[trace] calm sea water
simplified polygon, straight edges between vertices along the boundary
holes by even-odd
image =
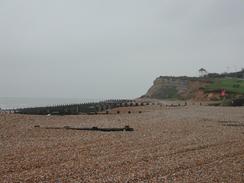
[[[3,109],[10,109],[17,108],[30,107],[49,106],[53,105],[66,104],[75,104],[89,102],[97,102],[103,100],[101,99],[89,99],[71,98],[25,98],[7,97],[0,97],[0,108]]]

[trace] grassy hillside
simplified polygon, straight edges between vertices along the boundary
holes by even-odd
[[[238,79],[216,79],[212,81],[213,82],[209,84],[204,87],[205,91],[208,92],[215,91],[219,91],[223,89],[225,89],[227,92],[240,94],[244,94],[244,80]]]

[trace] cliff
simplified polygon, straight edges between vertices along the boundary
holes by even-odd
[[[160,76],[154,81],[153,85],[143,97],[146,98],[167,99],[188,99],[196,97],[196,95],[199,91],[199,89],[205,86],[206,82],[199,79],[200,78],[186,77],[178,77]]]
[[[210,73],[201,77],[190,77],[184,76],[180,77],[168,76],[161,76],[157,78],[154,82],[152,87],[148,91],[142,98],[167,99],[181,99],[185,100],[189,99],[198,100],[218,100],[222,99],[221,91],[225,90],[225,98],[233,98],[244,97],[244,68],[238,72],[218,74],[219,73]]]
[[[220,78],[198,77],[179,77],[159,76],[154,82],[152,87],[148,91],[142,98],[167,99],[179,99],[186,100],[190,99],[197,100],[218,100],[222,99],[221,95],[221,91],[225,90],[225,98],[237,98],[244,95],[244,80],[240,78],[218,77]]]

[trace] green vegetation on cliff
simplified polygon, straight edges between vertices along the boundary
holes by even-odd
[[[240,94],[244,94],[244,80],[232,78],[230,79],[216,79],[212,80],[210,84],[207,84],[204,88],[205,92],[207,92],[220,91],[224,89],[226,92]]]

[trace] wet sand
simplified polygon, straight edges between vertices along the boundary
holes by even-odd
[[[115,109],[112,114],[104,115],[52,116],[36,116],[9,114],[0,114],[0,183],[21,182],[244,182],[244,107],[217,107],[197,106],[175,107],[146,106],[129,108]],[[113,132],[79,131],[60,129],[50,129],[34,128],[35,125],[55,127],[71,126],[76,127],[90,127],[94,126],[108,128],[130,126],[136,130],[132,132]],[[120,114],[115,113],[120,110]]]

